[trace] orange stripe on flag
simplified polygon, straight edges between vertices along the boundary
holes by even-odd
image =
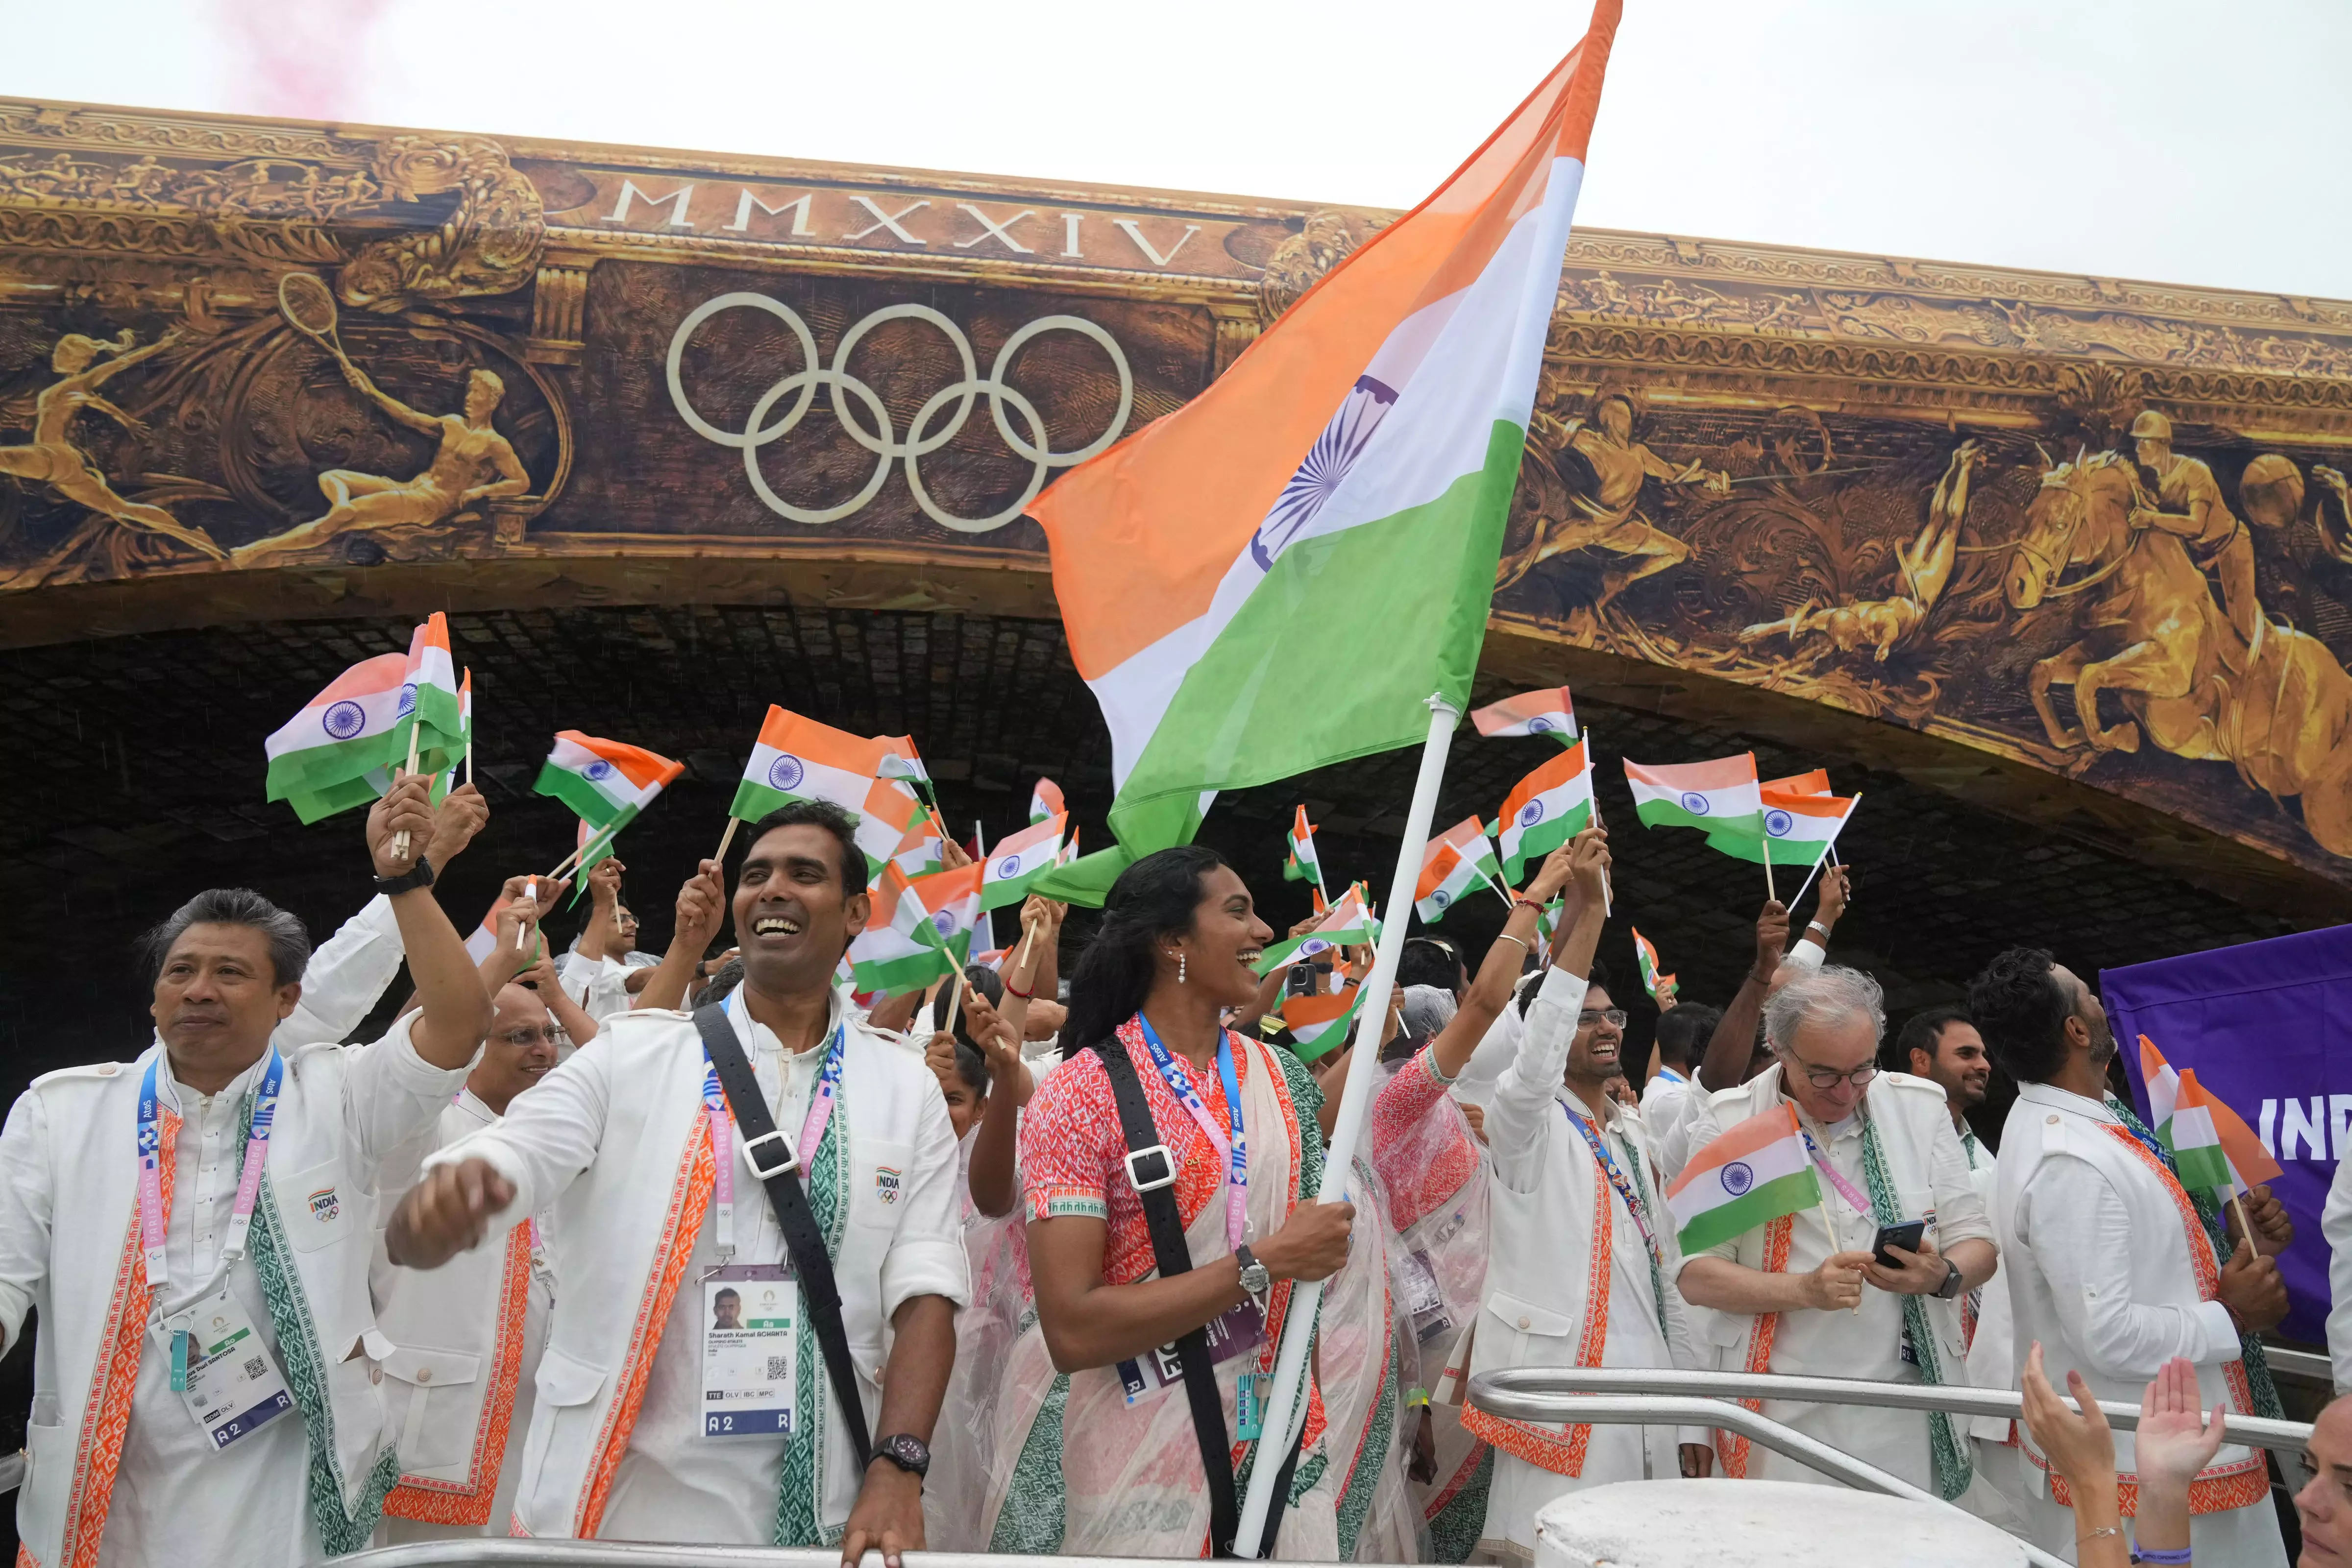
[[[1784,1102],[1769,1111],[1758,1114],[1725,1132],[1695,1155],[1683,1172],[1667,1188],[1669,1197],[1679,1193],[1699,1176],[1751,1155],[1773,1144],[1798,1135],[1799,1127],[1793,1108]]]
[[[1743,753],[1736,756],[1690,764],[1646,767],[1626,758],[1623,763],[1627,778],[1664,789],[1706,791],[1748,783],[1754,778],[1752,754]]]
[[[760,744],[839,769],[877,777],[888,747],[883,742],[858,737],[771,705],[758,737]]]

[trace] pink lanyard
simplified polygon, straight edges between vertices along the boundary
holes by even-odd
[[[724,1260],[735,1251],[733,1218],[732,1120],[713,1065],[707,1061],[702,1093],[714,1160],[714,1184],[711,1203],[714,1249]],[[803,1123],[796,1152],[801,1179],[807,1182],[809,1166],[826,1130],[840,1088],[845,1027],[836,1027]],[[739,988],[728,999],[730,1024],[737,1027],[739,1038],[750,1039],[753,1029]]]
[[[1246,1150],[1237,1075],[1233,1069],[1230,1035],[1219,1040],[1219,1065],[1227,1097],[1231,1133],[1218,1127],[1181,1066],[1161,1042],[1147,1019],[1139,1013],[1136,1019],[1156,1066],[1170,1089],[1227,1165],[1227,1225],[1229,1250],[1239,1247],[1248,1235]]]
[[[151,1292],[159,1296],[168,1282],[168,1219],[163,1206],[160,1177],[161,1121],[158,1080],[161,1049],[144,1072],[137,1111],[137,1134],[139,1216],[146,1275]],[[285,1071],[284,1059],[271,1044],[247,1103],[247,1134],[239,1182],[218,1264],[234,1264],[245,1251]]]
[[[1801,1128],[1801,1132],[1811,1157],[1821,1173],[1832,1183],[1842,1197],[1860,1218],[1874,1218],[1875,1212],[1871,1202],[1834,1168],[1816,1144],[1810,1132]]]

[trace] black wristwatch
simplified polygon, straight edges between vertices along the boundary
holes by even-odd
[[[428,858],[420,852],[411,871],[395,877],[375,877],[374,885],[378,893],[390,895],[435,885],[435,874]]]
[[[1937,1299],[1949,1301],[1962,1294],[1964,1276],[1958,1266],[1947,1258],[1948,1276],[1935,1293]]]
[[[887,1461],[919,1479],[926,1477],[931,1459],[930,1451],[927,1444],[913,1436],[902,1433],[881,1437],[874,1444],[873,1458]]]

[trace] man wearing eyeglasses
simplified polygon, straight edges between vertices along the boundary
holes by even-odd
[[[1958,1298],[1995,1274],[1993,1233],[1940,1086],[1875,1066],[1885,1020],[1881,988],[1868,975],[1836,965],[1787,980],[1763,1006],[1772,1065],[1745,1085],[1714,1093],[1696,1119],[1693,1153],[1745,1121],[1791,1104],[1822,1199],[1820,1206],[1776,1219],[1683,1261],[1678,1284],[1690,1304],[1713,1310],[1703,1320],[1727,1369],[1910,1383],[1966,1385]],[[1768,1401],[1761,1412],[1950,1500],[1968,1490],[1973,1469],[1963,1420],[1937,1414]],[[1816,1471],[1721,1433],[1717,1448],[1727,1475],[1821,1482]],[[1885,1264],[1873,1260],[1879,1230],[1924,1221],[1916,1247],[1885,1246]]]
[[[380,1544],[507,1534],[515,1479],[508,1452],[529,1427],[533,1389],[552,1300],[552,1277],[540,1225],[515,1226],[505,1245],[461,1254],[442,1269],[429,1273],[392,1266],[379,1234],[371,1278],[379,1343],[369,1347],[383,1367],[388,1428],[394,1435],[404,1473],[385,1501]],[[494,992],[495,1014],[481,1056],[434,1130],[388,1165],[380,1191],[404,1193],[429,1154],[502,1118],[514,1098],[536,1085],[556,1063],[558,1029],[544,997],[562,996],[543,959],[541,987],[507,982]],[[596,1029],[563,997],[564,1005],[592,1037]],[[503,948],[514,950],[510,928]]]
[[[1584,979],[1602,923],[1606,836],[1594,829],[1574,841],[1573,876],[1562,921],[1566,942],[1528,1009],[1524,1046],[1496,1083],[1485,1120],[1493,1162],[1488,1274],[1472,1350],[1472,1375],[1498,1367],[1591,1365],[1698,1368],[1673,1278],[1681,1259],[1640,1114],[1612,1097],[1607,1085],[1619,1075],[1624,1014],[1600,978]],[[1536,1513],[1564,1492],[1653,1475],[1706,1475],[1710,1463],[1704,1429],[1509,1421],[1469,1406],[1462,1424],[1496,1449],[1479,1552],[1494,1561],[1533,1561]],[[1534,905],[1555,865],[1549,862],[1519,904]]]

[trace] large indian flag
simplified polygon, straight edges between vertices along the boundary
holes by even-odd
[[[930,913],[905,873],[894,863],[886,863],[869,892],[870,910],[867,925],[851,945],[847,956],[855,986],[859,991],[893,994],[917,989],[954,971],[955,961],[943,946],[931,922]]]
[[[1651,767],[1625,759],[1623,765],[1639,819],[1647,827],[1675,826],[1696,828],[1706,833],[1714,847],[1737,854],[1731,844],[1762,841],[1763,812],[1753,755],[1745,752],[1738,756],[1690,764]],[[1762,860],[1760,848],[1750,858]]]
[[[1510,887],[1519,883],[1528,861],[1539,861],[1589,826],[1594,804],[1592,783],[1583,742],[1580,740],[1523,779],[1504,803],[1497,823],[1503,882]]]
[[[1126,853],[1139,854],[1191,838],[1209,791],[1255,785],[1424,739],[1433,692],[1463,707],[1477,660],[1580,176],[1621,3],[1599,0],[1588,35],[1481,147],[1421,205],[1371,236],[1297,301],[1198,398],[1062,476],[1030,509],[1049,535],[1055,585],[1076,667],[1097,695],[1112,737],[1115,798],[1109,819]],[[1297,672],[1332,667],[1348,674],[1300,702]]]
[[[405,737],[399,733],[407,658],[394,652],[362,661],[341,674],[264,743],[268,764],[265,800],[289,800],[305,823],[375,800],[381,792],[363,781],[366,774],[404,759]]]
[[[869,875],[897,854],[921,807],[913,790],[898,779],[881,777],[886,758],[894,754],[889,739],[864,739],[771,705],[729,811],[732,817],[752,822],[772,810],[797,800],[828,800],[857,819],[856,840],[867,856]]]
[[[1785,1102],[1733,1127],[1699,1150],[1666,1191],[1683,1253],[1689,1255],[1738,1237],[1771,1220],[1822,1203],[1819,1182],[1805,1152],[1794,1108]]]
[[[635,746],[568,730],[558,732],[534,787],[534,793],[561,799],[583,820],[602,828],[631,820],[685,770],[683,764]]]

